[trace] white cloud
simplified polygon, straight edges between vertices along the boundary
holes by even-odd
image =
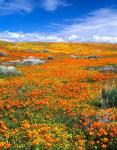
[[[63,0],[43,0],[42,7],[47,11],[54,11],[60,7],[66,7],[70,4],[68,4]]]
[[[4,0],[0,0],[0,15],[7,15],[18,12],[23,12],[30,13],[36,6],[35,0],[10,0],[8,1]]]
[[[67,7],[68,5],[65,0],[7,0],[9,1],[5,0],[0,0],[0,16],[12,14],[18,12],[22,12],[29,13],[33,11],[35,9],[33,8],[39,7],[37,8],[42,8],[46,11],[54,11],[60,7]]]
[[[15,42],[19,42],[23,41],[25,42],[29,41],[29,42],[33,41],[50,42],[97,42],[101,43],[99,42],[108,43],[117,43],[117,35],[116,37],[102,36],[94,36],[90,38],[86,37],[81,37],[73,34],[68,36],[63,36],[60,34],[53,34],[37,33],[30,33],[16,32],[12,32],[6,31],[4,32],[0,32],[0,40],[4,41]]]
[[[102,36],[103,37],[97,36],[92,37],[94,38],[94,41],[99,43],[100,42],[113,43],[117,43],[117,37],[114,37]]]
[[[69,41],[74,40],[75,40],[79,37],[78,36],[73,34],[69,36],[68,35],[68,40],[71,40]]]
[[[77,41],[86,42],[93,42],[91,41],[98,42],[106,42],[117,43],[117,11],[116,9],[108,8],[103,8],[105,9],[101,9],[88,14],[87,16],[82,18],[76,19],[73,21],[76,22],[70,25],[67,25],[63,27],[62,31],[60,31],[60,34],[65,35],[65,38],[70,37],[68,36],[75,35],[69,40]]]
[[[72,21],[74,22],[69,25],[66,25],[54,23],[54,27],[58,29],[55,30],[58,32],[54,33],[31,33],[15,32],[11,32],[7,31],[3,32],[0,33],[0,39],[4,39],[10,41],[8,40],[15,41],[38,41],[59,42],[63,41],[67,42],[71,41],[72,42],[78,42],[76,41],[83,42],[102,42],[117,43],[117,10],[115,9],[109,8],[105,8],[93,12],[87,15],[86,17],[75,19]]]
[[[38,33],[28,33],[18,32],[14,32],[4,31],[6,32],[1,32],[0,35],[0,40],[10,41],[12,42],[27,41],[40,41],[44,42],[43,41],[51,42],[55,41],[53,42],[60,42],[64,40],[65,39],[63,39],[60,37],[56,35],[52,34],[48,34],[40,33],[42,34]]]

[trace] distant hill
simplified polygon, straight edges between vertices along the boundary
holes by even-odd
[[[9,49],[13,47],[15,45],[13,44],[15,43],[11,42],[0,41],[0,48],[4,48]]]
[[[84,53],[100,53],[100,51],[107,52],[117,51],[117,44],[112,44],[106,43],[108,44],[102,43],[66,43],[62,42],[58,43],[54,42],[49,43],[47,42],[19,42],[15,43],[9,42],[0,41],[0,48],[8,49],[13,50],[34,50],[38,51],[45,50],[45,49],[49,50],[53,52],[72,53],[74,52],[75,53],[80,52],[81,54]]]

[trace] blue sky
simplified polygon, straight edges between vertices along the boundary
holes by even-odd
[[[0,40],[13,41],[55,41],[59,42],[64,41],[70,41],[74,42],[78,41],[83,42],[106,42],[117,43],[117,0],[0,0]]]

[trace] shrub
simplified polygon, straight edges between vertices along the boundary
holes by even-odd
[[[16,68],[12,66],[7,66],[9,67],[5,66],[0,66],[0,75],[1,77],[5,76],[16,75],[20,75],[22,73],[16,69]]]
[[[91,100],[90,99],[89,103],[92,107],[93,106],[101,108],[102,105],[101,104],[100,99],[97,99],[93,100],[95,99]]]
[[[105,107],[117,107],[117,89],[115,88],[114,88],[110,90],[104,90],[103,88],[102,93],[102,106]]]

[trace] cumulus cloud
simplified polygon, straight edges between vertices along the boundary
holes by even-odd
[[[115,37],[101,36],[94,36],[93,38],[95,42],[100,42],[111,43],[115,44],[113,43],[117,43],[117,36]]]
[[[70,5],[65,1],[63,0],[43,0],[42,7],[47,11],[54,11],[60,7],[66,7]]]
[[[57,28],[56,31],[58,32],[54,33],[37,33],[39,32],[33,33],[13,32],[6,31],[0,33],[0,37],[1,41],[2,39],[14,41],[39,41],[58,42],[63,42],[61,41],[68,42],[102,42],[117,43],[117,11],[116,9],[108,8],[104,8],[90,13],[86,16],[82,18],[75,19],[72,21],[74,22],[69,25],[63,25],[65,24],[59,25],[56,22],[55,27]]]
[[[0,35],[0,40],[10,41],[13,42],[28,41],[40,41],[44,42],[42,41],[53,42],[60,42],[64,40],[65,39],[63,39],[60,37],[54,34],[37,33],[28,33],[18,32],[14,32],[4,31],[6,32],[1,32]]]

